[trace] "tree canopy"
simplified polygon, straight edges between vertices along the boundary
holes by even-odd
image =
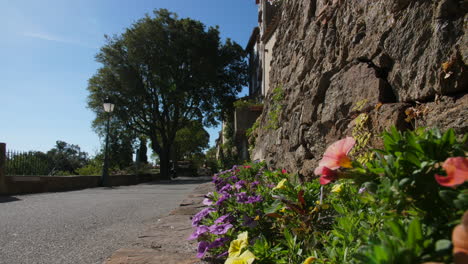
[[[175,160],[179,160],[187,158],[195,154],[201,154],[204,149],[208,148],[209,139],[209,135],[207,131],[203,127],[202,122],[194,121],[190,121],[187,126],[177,131],[175,140],[174,144]]]
[[[96,120],[105,120],[102,105],[104,98],[109,97],[116,106],[112,117],[123,125],[140,135],[144,135],[149,139],[152,150],[159,155],[161,162],[161,174],[168,175],[168,163],[177,132],[195,120],[208,126],[216,124],[223,112],[235,99],[237,94],[246,83],[247,77],[247,68],[242,47],[228,39],[222,44],[217,27],[206,27],[203,23],[187,18],[179,19],[177,15],[164,9],[154,10],[154,17],[147,15],[128,28],[122,35],[106,37],[107,41],[95,58],[102,66],[90,80],[88,85],[89,95],[88,105],[97,115]]]

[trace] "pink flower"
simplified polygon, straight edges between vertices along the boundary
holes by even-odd
[[[460,157],[451,157],[444,162],[442,166],[447,173],[446,177],[436,174],[435,177],[436,180],[440,185],[448,187],[455,187],[462,184],[468,180],[468,158]]]
[[[252,167],[249,165],[245,165],[244,168],[246,169],[250,169]]]
[[[337,177],[335,170],[341,167],[348,168],[352,168],[351,161],[348,156],[349,151],[351,150],[355,143],[355,140],[351,137],[345,137],[347,138],[338,141],[329,146],[326,150],[321,161],[319,162],[319,166],[315,169],[314,173],[317,175],[322,175],[320,179],[320,184],[327,184],[333,180]]]
[[[317,169],[321,168],[319,175],[321,175],[320,180],[320,184],[325,185],[338,178],[337,176],[337,172],[328,168],[329,167],[320,167],[316,169],[315,173],[317,174]]]
[[[281,172],[283,174],[287,174],[287,171],[284,169],[282,169]]]

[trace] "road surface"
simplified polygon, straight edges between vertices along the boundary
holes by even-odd
[[[170,183],[151,183],[132,186],[125,186],[110,188],[95,188],[76,191],[27,195],[21,195],[10,197],[0,197],[0,264],[100,264],[116,250],[130,244],[153,222],[166,215],[182,201],[201,181],[176,180]]]

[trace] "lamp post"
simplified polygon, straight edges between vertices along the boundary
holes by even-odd
[[[104,111],[107,113],[107,117],[106,136],[105,144],[104,161],[102,175],[101,181],[101,185],[105,187],[110,185],[109,184],[108,177],[109,177],[108,172],[108,143],[109,139],[110,121],[110,113],[114,110],[114,106],[116,106],[108,99],[110,98],[106,98],[103,104]]]

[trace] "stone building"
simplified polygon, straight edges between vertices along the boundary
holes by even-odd
[[[328,144],[353,133],[358,115],[367,114],[365,128],[374,136],[391,126],[401,129],[410,129],[423,126],[436,126],[443,129],[454,128],[457,133],[466,133],[468,129],[468,67],[468,37],[466,33],[468,17],[468,1],[450,0],[381,0],[365,1],[343,0],[277,0],[273,6],[267,0],[257,0],[259,8],[259,26],[254,31],[247,47],[251,54],[251,94],[259,93],[265,99],[253,152],[254,157],[265,160],[269,166],[296,172],[305,177],[313,177],[313,170]],[[266,129],[273,109],[281,109],[278,119],[278,128]],[[276,87],[283,87],[284,95],[281,102],[274,101],[270,91]],[[375,146],[379,144],[373,136],[371,144]]]
[[[245,49],[248,55],[249,69],[249,95],[240,100],[247,100],[251,102],[261,103],[270,90],[270,66],[272,59],[272,50],[276,40],[276,29],[278,25],[280,6],[279,4],[271,1],[261,0],[256,0],[258,7],[258,26],[253,29],[247,45]],[[250,159],[248,150],[249,146],[246,131],[251,127],[262,112],[262,107],[256,106],[235,109],[233,123],[233,139],[236,153],[241,161]],[[221,145],[226,142],[226,130],[227,124],[223,121],[222,130],[217,141],[218,148],[217,157],[221,159],[222,153]]]

